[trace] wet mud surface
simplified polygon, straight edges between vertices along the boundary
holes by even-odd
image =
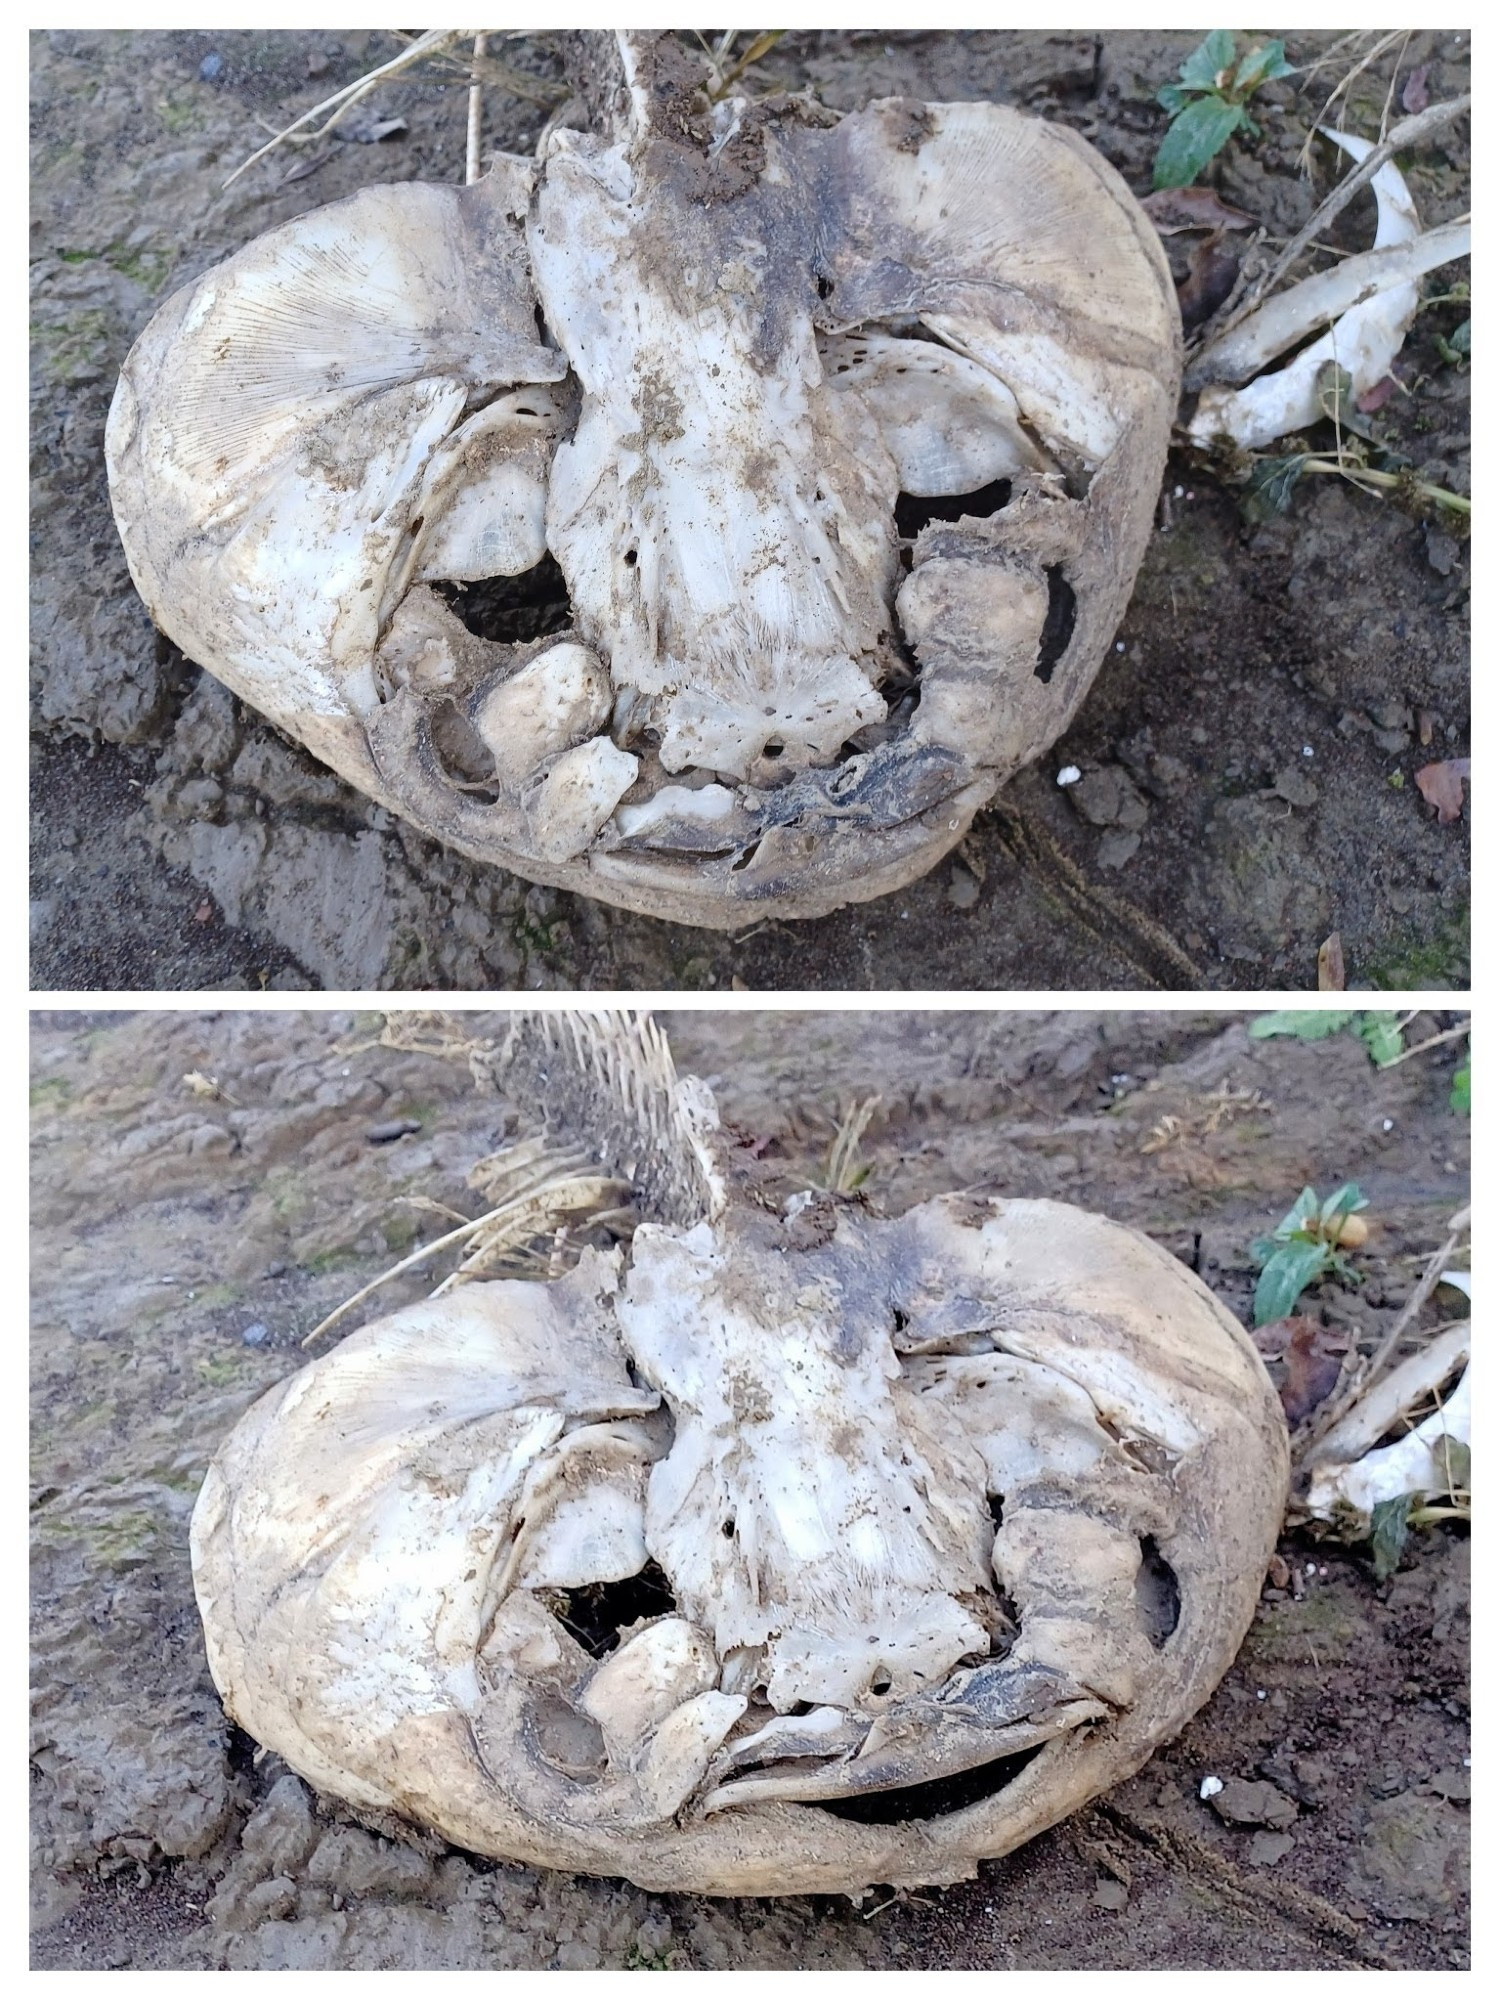
[[[227,1726],[205,1664],[188,1567],[187,1521],[209,1457],[251,1400],[299,1365],[301,1337],[341,1299],[447,1225],[403,1198],[417,1195],[472,1213],[465,1172],[518,1114],[473,1091],[463,1064],[368,1046],[372,1017],[40,1013],[34,1029],[33,1642],[33,1962],[40,1967],[547,1967],[564,1968],[1457,1967],[1467,1960],[1469,1543],[1457,1529],[1415,1534],[1394,1578],[1375,1584],[1368,1552],[1288,1536],[1237,1664],[1200,1715],[1133,1780],[969,1883],[917,1897],[718,1902],[507,1866],[362,1826]],[[964,1186],[1064,1198],[1134,1225],[1189,1261],[1243,1318],[1255,1284],[1248,1244],[1277,1221],[1301,1186],[1361,1182],[1373,1226],[1356,1287],[1326,1287],[1312,1302],[1368,1345],[1390,1324],[1467,1190],[1467,1125],[1449,1110],[1453,1044],[1377,1073],[1357,1040],[1251,1041],[1235,1017],[1179,1015],[682,1014],[667,1019],[680,1070],[702,1074],[787,1193],[822,1177],[836,1121],[853,1100],[882,1097],[864,1140],[865,1198],[887,1214]],[[385,1293],[390,1306],[421,1296],[432,1280],[418,1271]],[[1234,1820],[1199,1798],[1204,1776],[1221,1777]],[[1446,1293],[1424,1313],[1423,1329],[1455,1310]]]
[[[1304,479],[1287,514],[1251,527],[1222,479],[1174,451],[1148,556],[1114,649],[1068,735],[982,814],[959,853],[909,890],[810,924],[763,923],[730,938],[641,918],[472,864],[416,835],[350,791],[156,636],[133,591],[109,513],[101,451],[118,364],[163,297],[269,227],[376,180],[461,177],[465,106],[460,79],[396,79],[372,101],[371,119],[406,123],[383,143],[344,139],[277,153],[224,191],[222,181],[275,128],[398,48],[386,33],[56,33],[33,38],[34,985],[43,988],[725,988],[1290,987],[1314,984],[1318,943],[1337,929],[1353,984],[1430,989],[1467,984],[1467,819],[1440,826],[1412,782],[1423,763],[1468,753],[1468,548],[1446,529],[1330,478]],[[841,110],[890,94],[1011,102],[1081,130],[1143,194],[1166,119],[1154,100],[1197,38],[1180,34],[861,34],[792,32],[754,73],[758,89],[810,89]],[[1377,419],[1421,477],[1467,493],[1469,376],[1440,350],[1469,307],[1424,310],[1396,368],[1403,388]],[[1263,138],[1231,144],[1205,178],[1279,241],[1291,236],[1330,182],[1301,179],[1296,157],[1338,68],[1262,92]],[[1348,123],[1375,132],[1389,92],[1422,66],[1433,103],[1468,87],[1468,35],[1424,29],[1356,82]],[[1461,121],[1404,165],[1425,223],[1469,207],[1467,124]],[[497,148],[529,152],[545,115],[538,105],[491,93],[486,137]],[[1343,250],[1368,242],[1374,203],[1360,196],[1333,237]],[[556,54],[522,40],[509,59],[554,76]],[[1290,59],[1305,64],[1330,38],[1291,35]],[[1465,266],[1424,281],[1435,299]]]

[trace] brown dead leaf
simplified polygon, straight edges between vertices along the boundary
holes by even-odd
[[[1470,777],[1470,758],[1458,758],[1429,763],[1415,771],[1415,782],[1424,800],[1436,809],[1439,824],[1455,822],[1460,816],[1463,804],[1463,781]]]
[[[1346,984],[1345,968],[1341,934],[1335,931],[1319,947],[1317,963],[1317,985],[1319,991],[1344,991]]]
[[[1427,108],[1430,101],[1428,82],[1430,64],[1423,63],[1410,73],[1402,90],[1401,102],[1403,109],[1409,113],[1415,114]]]
[[[1184,328],[1189,331],[1209,318],[1228,297],[1239,274],[1239,253],[1223,245],[1221,232],[1216,232],[1204,240],[1193,252],[1186,277],[1178,289],[1178,300]]]
[[[1193,229],[1243,229],[1253,226],[1253,218],[1244,212],[1226,204],[1214,191],[1205,187],[1183,187],[1157,190],[1145,198],[1142,205],[1159,233],[1165,235]]]
[[[1388,373],[1357,399],[1354,407],[1362,414],[1373,414],[1385,405],[1401,385]]]
[[[1296,1428],[1331,1394],[1339,1379],[1343,1360],[1352,1339],[1348,1328],[1332,1327],[1305,1315],[1295,1315],[1285,1322],[1290,1332],[1284,1350],[1287,1372],[1280,1394],[1289,1427]]]

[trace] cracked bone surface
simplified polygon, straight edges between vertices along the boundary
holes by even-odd
[[[676,1077],[651,1023],[603,1014],[519,1016],[498,1066],[502,1088],[589,1135],[610,1171],[634,1175],[648,1211],[628,1251],[591,1251],[553,1283],[478,1281],[370,1324],[263,1396],[237,1424],[212,1463],[192,1519],[193,1569],[213,1677],[233,1720],[333,1798],[396,1815],[482,1854],[712,1894],[809,1893],[962,1880],[1136,1770],[1211,1694],[1247,1631],[1286,1504],[1288,1447],[1279,1403],[1249,1337],[1184,1265],[1135,1232],[1061,1203],[955,1194],[882,1220],[857,1201],[824,1195],[776,1210],[757,1197],[761,1169],[726,1132],[702,1083]]]
[[[1083,698],[1123,614],[1148,536],[1177,396],[1181,332],[1157,236],[1117,174],[1077,135],[998,105],[879,101],[840,119],[794,98],[707,107],[691,57],[660,35],[598,36],[574,43],[596,130],[551,129],[536,160],[501,155],[476,185],[380,185],[269,231],[165,303],[126,359],[106,438],[113,504],[134,579],[156,622],[184,651],[371,797],[471,857],[659,917],[729,929],[768,913],[804,918],[898,888],[935,864],[1000,784],[1060,735]],[[448,587],[531,571],[549,551],[567,581],[572,623],[555,638],[523,645],[475,636],[448,605]]]

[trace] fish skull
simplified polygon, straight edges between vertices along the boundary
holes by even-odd
[[[899,887],[936,863],[999,784],[1057,737],[1082,699],[1123,613],[1149,531],[1177,393],[1180,335],[1167,268],[1153,230],[1114,171],[1076,135],[997,105],[879,102],[831,124],[802,107],[720,106],[696,138],[673,136],[650,108],[656,37],[623,37],[624,107],[606,131],[553,130],[535,161],[502,155],[474,187],[378,186],[270,231],[165,303],[126,360],[106,436],[113,504],[134,578],[157,623],[189,654],[371,797],[475,858],[657,916],[728,929],[764,912],[807,917]],[[478,637],[453,612],[450,586],[530,571],[550,552],[567,580],[572,622],[566,633],[521,645]]]

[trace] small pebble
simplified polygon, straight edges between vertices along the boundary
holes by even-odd
[[[1070,764],[1061,768],[1057,775],[1056,782],[1059,787],[1066,787],[1078,783],[1082,775],[1080,767]]]
[[[246,1327],[241,1334],[242,1343],[248,1346],[257,1347],[264,1345],[269,1340],[269,1330],[266,1324],[257,1321]]]
[[[1302,756],[1309,759],[1314,756],[1314,750],[1312,745],[1303,745],[1301,752]]]
[[[1224,1791],[1224,1781],[1216,1776],[1210,1775],[1203,1778],[1199,1788],[1199,1798],[1206,1800],[1211,1798]]]
[[[1272,1867],[1291,1853],[1294,1843],[1290,1836],[1280,1833],[1260,1832],[1255,1834],[1249,1844],[1248,1857],[1250,1865],[1257,1867]]]
[[[975,877],[964,867],[956,865],[952,870],[946,892],[948,900],[956,907],[962,909],[972,908],[979,898],[980,886]]]
[[[223,57],[216,52],[212,52],[204,58],[200,64],[198,73],[201,80],[208,82],[214,81],[223,73],[224,65]]]

